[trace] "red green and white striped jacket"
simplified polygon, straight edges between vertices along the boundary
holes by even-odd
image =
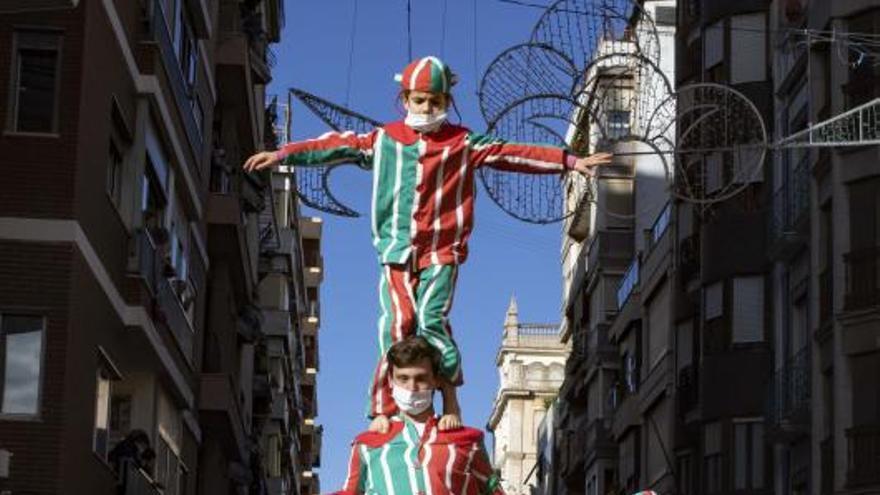
[[[490,464],[484,447],[482,431],[468,427],[442,432],[438,430],[436,418],[430,418],[421,437],[412,420],[393,417],[388,434],[383,434],[367,432],[358,436],[352,445],[345,487],[335,495],[504,495],[498,476]]]
[[[485,165],[504,170],[535,174],[560,173],[568,169],[565,151],[558,147],[521,144],[475,133],[463,127],[447,124],[434,133],[420,134],[401,122],[394,122],[365,134],[330,132],[316,139],[286,144],[277,152],[284,165],[318,165],[362,161],[372,164],[373,176],[372,207],[372,231],[373,243],[383,264],[407,262],[412,255],[420,268],[432,265],[461,264],[467,258],[467,242],[473,226],[474,174],[478,167]]]

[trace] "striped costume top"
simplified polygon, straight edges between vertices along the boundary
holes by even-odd
[[[353,443],[345,486],[337,495],[353,495],[357,494],[374,495],[504,495],[497,474],[490,465],[483,443],[483,433],[479,430],[467,427],[449,431],[438,431],[436,417],[429,418],[421,437],[413,421],[396,416],[392,418],[389,432],[385,434],[367,432],[358,436]]]
[[[557,147],[519,144],[472,132],[463,127],[445,124],[437,132],[420,134],[401,122],[394,122],[365,134],[330,132],[316,139],[286,144],[277,152],[284,165],[324,165],[347,162],[364,162],[372,164],[373,177],[372,206],[372,231],[373,243],[383,264],[406,263],[412,257],[419,267],[464,263],[467,256],[467,242],[473,226],[474,174],[478,167],[485,165],[504,170],[529,173],[560,173],[568,168],[565,151]]]

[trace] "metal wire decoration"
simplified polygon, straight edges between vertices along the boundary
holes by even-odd
[[[297,167],[294,174],[299,198],[305,205],[330,214],[348,217],[359,217],[360,213],[340,202],[333,194],[329,184],[331,172],[339,167],[354,165],[368,171],[372,165],[368,162],[357,163],[343,163],[321,166]],[[366,133],[383,124],[380,122],[302,90],[291,87],[290,93],[298,99],[325,123],[337,132],[347,132]]]
[[[660,68],[660,42],[653,19],[637,2],[626,0],[559,0],[547,8],[534,27],[530,41],[503,51],[488,67],[481,82],[479,94],[481,110],[487,121],[489,133],[511,141],[544,143],[564,147],[580,155],[605,150],[614,150],[618,142],[641,141],[653,152],[655,146],[646,135],[648,119],[653,116],[655,107],[672,95],[671,83]],[[583,201],[565,201],[567,193],[582,197],[589,192],[588,181],[567,181],[558,176],[541,176],[502,171],[485,167],[480,169],[480,178],[491,199],[510,215],[524,221],[542,224],[562,220],[578,209],[569,206]],[[667,182],[671,173],[662,158]],[[620,212],[620,216],[634,216],[635,212]]]
[[[673,95],[658,106],[648,124],[649,133],[659,136],[653,140],[661,154],[673,154],[674,172],[677,178],[671,191],[673,195],[685,201],[706,205],[728,199],[739,193],[752,182],[761,179],[763,165],[769,148],[764,120],[755,105],[744,95],[730,87],[712,83],[697,83],[682,87]],[[674,125],[677,129],[675,146],[664,137]],[[673,111],[675,116],[672,120],[668,118]]]

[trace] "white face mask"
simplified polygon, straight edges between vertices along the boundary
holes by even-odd
[[[392,383],[392,396],[400,410],[405,413],[411,415],[416,415],[420,414],[429,408],[433,402],[433,389],[421,391],[410,391]]]
[[[405,124],[419,132],[432,132],[438,129],[447,119],[447,112],[432,114],[418,114],[408,111],[405,121]]]

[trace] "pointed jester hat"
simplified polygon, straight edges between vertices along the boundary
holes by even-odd
[[[407,91],[421,91],[428,92],[449,93],[452,86],[456,84],[457,80],[457,76],[449,69],[449,67],[438,58],[433,56],[428,56],[413,61],[405,67],[402,74],[395,75],[395,80],[401,83],[402,90]]]

